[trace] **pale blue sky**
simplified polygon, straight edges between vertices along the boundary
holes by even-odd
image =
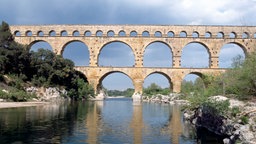
[[[255,14],[256,4],[255,0],[238,0],[234,2],[233,0],[146,0],[0,0],[0,20],[4,20],[11,25],[52,24],[139,24],[180,25],[198,24],[201,25],[256,25],[256,16]],[[99,59],[101,65],[119,65],[125,61],[125,65],[131,65],[134,61],[133,55],[129,47],[121,43],[113,43],[103,48]],[[145,66],[162,66],[169,67],[172,63],[171,59],[172,55],[170,49],[163,44],[158,43],[154,43],[147,48],[145,52],[144,63]],[[190,44],[183,49],[182,57],[188,57],[182,60],[182,67],[207,67],[208,63],[208,56],[205,48],[198,44]],[[88,51],[83,43],[71,43],[65,50],[63,56],[74,60],[76,65],[88,65]],[[125,89],[129,87],[133,87],[130,79],[121,74],[114,73],[110,75],[103,80],[103,85],[109,89]],[[231,64],[231,59],[238,54],[243,54],[243,52],[237,45],[225,45],[220,55],[220,66],[225,67]],[[145,80],[145,87],[151,83],[155,82],[163,87],[168,87],[168,81],[161,75],[152,75]],[[32,47],[50,47],[44,44],[37,44]],[[117,55],[108,55],[114,51]],[[189,75],[186,79],[193,79]]]

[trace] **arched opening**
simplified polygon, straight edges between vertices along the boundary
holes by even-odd
[[[173,85],[171,80],[169,76],[163,73],[159,72],[154,72],[149,75],[144,79],[143,88],[143,93],[146,95],[150,95],[161,94],[168,95],[173,89]]]
[[[122,37],[126,36],[126,35],[125,31],[121,30],[118,35]]]
[[[172,51],[170,47],[166,44],[162,42],[154,42],[150,44],[145,48],[145,50],[143,58],[143,66],[146,67],[172,67]]]
[[[108,93],[108,96],[123,96],[130,97],[133,95],[134,91],[134,87],[132,79],[126,74],[122,72],[116,71],[112,72],[110,72],[106,74],[101,78],[97,87],[97,90],[103,90]]]
[[[188,44],[182,49],[181,62],[181,67],[192,68],[207,68],[209,67],[209,63],[210,55],[207,47],[201,43],[195,42],[193,42]]]
[[[243,40],[244,39],[248,39],[249,38],[249,34],[246,32],[245,31],[242,35]]]
[[[21,35],[20,31],[15,31],[14,34],[16,36],[21,36]]]
[[[119,42],[116,41],[108,43],[106,45],[101,48],[98,58],[98,66],[107,66],[124,67],[131,67],[135,65],[135,59],[134,54],[130,46],[122,42]]]
[[[199,37],[199,33],[195,31],[195,32],[192,33],[192,37],[194,38],[198,38]]]
[[[32,32],[30,30],[26,32],[26,36],[32,36]]]
[[[111,30],[107,32],[107,36],[109,37],[113,37],[115,35],[114,31]]]
[[[174,32],[170,31],[167,33],[168,38],[169,37],[174,37],[175,36]]]
[[[219,32],[218,34],[217,32],[217,38],[224,38],[224,33],[223,32]]]
[[[44,33],[42,31],[38,31],[37,36],[44,36]]]
[[[235,32],[231,32],[229,35],[229,38],[236,38],[237,36]]]
[[[88,48],[83,42],[79,41],[72,41],[65,44],[65,45],[62,50],[62,56],[65,58],[72,60],[74,62],[75,66],[89,66],[89,52]]]
[[[144,31],[142,34],[142,37],[149,37],[150,35],[148,31]]]
[[[185,76],[182,82],[181,87],[181,93],[192,96],[196,96],[198,94],[202,94],[204,90],[205,86],[204,82],[202,78],[202,74],[197,72],[192,72]]]
[[[85,31],[84,36],[89,36],[87,37],[91,36],[91,31]]]
[[[160,31],[156,31],[154,35],[156,37],[162,37],[162,33]]]
[[[56,32],[53,30],[52,29],[49,33],[49,36],[56,36]]]
[[[96,33],[96,36],[100,37],[103,36],[103,32],[100,30],[99,29]]]
[[[75,30],[72,35],[75,36],[80,36],[80,35],[79,31]]]
[[[137,37],[137,32],[135,31],[131,31],[130,36],[133,37]]]
[[[246,53],[245,49],[241,46],[237,44],[233,43],[230,43],[226,44],[221,48],[219,56],[219,67],[222,68],[230,68],[234,66],[232,65],[234,61],[238,60],[237,58],[241,59],[239,60],[244,60],[246,55]]]
[[[43,49],[53,51],[53,50],[51,46],[48,42],[44,41],[35,41],[31,43],[30,46],[30,51],[38,52],[38,49]]]
[[[256,38],[256,34],[255,32],[253,37]]]
[[[66,30],[62,30],[64,31],[61,31],[61,36],[68,36],[68,34]]]
[[[212,36],[213,35],[209,32],[206,32],[205,34],[205,38],[211,38]]]
[[[180,37],[187,37],[187,33],[185,31],[181,31],[180,33]]]

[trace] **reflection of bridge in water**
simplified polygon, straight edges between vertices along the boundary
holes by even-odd
[[[95,90],[98,91],[102,81],[105,77],[114,72],[120,72],[126,74],[132,81],[136,92],[142,93],[144,79],[148,76],[155,73],[159,73],[165,76],[170,82],[173,92],[180,92],[181,82],[186,75],[192,73],[200,76],[208,74],[218,74],[225,71],[225,69],[220,69],[218,64],[219,62],[219,56],[222,46],[230,43],[239,45],[243,49],[246,54],[255,50],[256,34],[256,27],[252,26],[168,26],[146,25],[29,25],[31,26],[26,25],[22,26],[10,26],[10,28],[15,37],[15,40],[20,43],[30,45],[41,41],[48,42],[52,47],[54,52],[59,55],[63,53],[65,46],[70,43],[76,41],[82,42],[88,46],[89,54],[89,66],[85,67],[76,67],[76,69],[82,72],[88,79],[89,83],[93,85]],[[113,42],[120,42],[129,46],[134,54],[135,61],[133,67],[100,67],[98,63],[100,52],[104,46]],[[173,64],[171,68],[156,68],[144,67],[143,62],[144,53],[147,46],[155,42],[159,42],[168,46],[171,50],[173,56],[171,60]],[[209,57],[208,68],[200,69],[181,68],[181,60],[182,48],[191,43],[198,43],[206,47]]]

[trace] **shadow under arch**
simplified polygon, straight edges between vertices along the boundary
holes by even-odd
[[[169,83],[169,87],[172,92],[173,90],[173,83],[171,79],[167,74],[163,72],[155,71],[156,72],[152,72],[145,76],[143,82],[143,86],[145,84],[145,80],[149,77],[155,74],[158,74],[163,76],[167,79]]]
[[[110,66],[112,66],[111,64],[101,64],[102,61],[101,60],[102,56],[101,58],[104,49],[106,49],[110,47],[110,48],[111,49],[112,47],[109,46],[114,45],[121,45],[121,48],[119,48],[123,50],[126,49],[126,51],[128,47],[128,51],[131,51],[132,55],[123,57],[121,58],[126,58],[131,61],[127,61],[130,63],[123,66],[116,66],[119,67],[128,67],[135,66],[135,52],[134,50],[127,42],[118,40],[112,40],[114,41],[110,41],[102,45],[102,46],[99,50],[98,54],[96,55],[97,57],[97,62],[98,66],[107,66],[105,65]],[[111,58],[115,57],[115,55],[111,54]],[[113,64],[114,67],[115,66],[119,64],[117,64]],[[119,61],[121,61],[120,59]]]
[[[75,66],[89,66],[90,60],[90,52],[88,47],[83,41],[77,40],[71,40],[64,44],[61,49],[61,53],[60,54],[65,58],[72,60],[74,62]]]
[[[171,45],[170,45],[167,43],[163,41],[157,40],[155,41],[153,41],[147,44],[143,49],[143,66],[146,67],[172,67],[173,65],[173,51]],[[168,48],[169,51],[170,49],[170,55],[167,56],[167,55],[163,57],[163,55],[161,55],[161,58],[166,58],[163,60],[167,59],[166,60],[170,62],[169,64],[168,62],[168,64],[163,61],[161,61],[159,66],[155,66],[155,64],[152,64],[150,61],[148,65],[147,62],[148,61],[149,61],[146,55],[150,55],[151,54],[147,54],[147,49],[151,48],[155,48],[154,44],[155,45],[160,45],[157,47],[161,47],[162,49],[161,48],[162,52],[165,48]],[[153,60],[154,59],[150,60],[153,61]],[[154,55],[156,54],[155,52]],[[167,54],[169,53],[164,53]],[[163,46],[164,48],[162,48]],[[154,66],[151,66],[152,65]]]
[[[108,72],[102,75],[98,81],[97,88],[97,93],[101,90],[103,89],[103,83],[102,83],[105,78],[112,74],[119,73],[117,74],[121,74],[130,79],[132,83],[133,87],[134,88],[135,88],[133,79],[127,74],[125,72],[119,71],[112,71]]]
[[[248,56],[249,52],[248,54],[248,49],[242,44],[238,42],[228,42],[230,43],[226,43],[220,48],[219,55],[219,67],[222,68],[228,68],[232,67],[232,65],[233,59],[240,55],[242,59],[244,59]]]
[[[28,47],[30,51],[34,50],[32,51],[36,50],[36,51],[41,48],[49,50],[53,52],[54,52],[52,47],[50,43],[44,40],[34,40],[36,41],[32,41],[28,46]]]
[[[203,66],[187,66],[184,64],[184,57],[188,57],[190,56],[185,56],[186,54],[186,52],[184,56],[184,48],[187,52],[186,48],[187,49],[189,48],[189,44],[192,48],[189,49],[193,49],[193,47],[198,47],[199,45],[199,48],[202,47],[205,49],[208,55],[207,66],[206,66],[208,68],[210,67],[211,63],[211,59],[212,55],[210,50],[208,46],[204,43],[199,41],[192,41],[188,43],[182,48],[181,53],[181,67],[187,67],[196,68],[200,68],[205,67],[204,65],[205,65],[207,64],[203,64]],[[197,60],[195,61],[199,61],[195,64],[199,65],[198,64],[198,62],[202,62],[203,61],[198,60],[198,57],[196,58]],[[195,52],[191,52],[193,53],[189,53],[195,55]],[[190,62],[194,62],[192,61],[190,60]],[[185,63],[187,62],[186,60]]]

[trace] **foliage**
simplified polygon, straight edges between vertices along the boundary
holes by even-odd
[[[248,124],[249,120],[249,117],[245,115],[240,118],[243,125],[244,124]]]
[[[107,92],[109,96],[122,96],[131,97],[134,93],[134,89],[130,88],[126,88],[128,89],[122,91],[120,90],[108,90]]]
[[[143,92],[145,95],[152,96],[158,94],[167,95],[171,92],[169,88],[162,88],[156,84],[155,83],[151,83],[147,88],[144,88]]]
[[[49,50],[40,49],[36,52],[29,52],[29,48],[27,46],[21,45],[15,42],[13,37],[10,31],[8,24],[3,21],[0,27],[0,75],[9,75],[15,80],[8,84],[14,87],[21,91],[17,93],[13,91],[13,97],[17,97],[18,101],[21,100],[23,95],[25,83],[30,83],[35,86],[42,86],[46,87],[53,86],[62,87],[68,90],[71,97],[77,99],[81,98],[81,97],[85,98],[89,95],[93,95],[94,93],[92,86],[89,85],[86,78],[80,73],[74,70],[74,64],[71,60],[65,59],[62,56],[56,55],[51,51]],[[18,93],[20,95],[18,98]]]
[[[230,105],[229,100],[222,101],[208,100],[206,101],[202,104],[202,106],[204,111],[206,111],[206,113],[210,113],[213,115],[219,116],[217,115],[227,116],[228,113],[227,112],[229,111],[229,107]]]

